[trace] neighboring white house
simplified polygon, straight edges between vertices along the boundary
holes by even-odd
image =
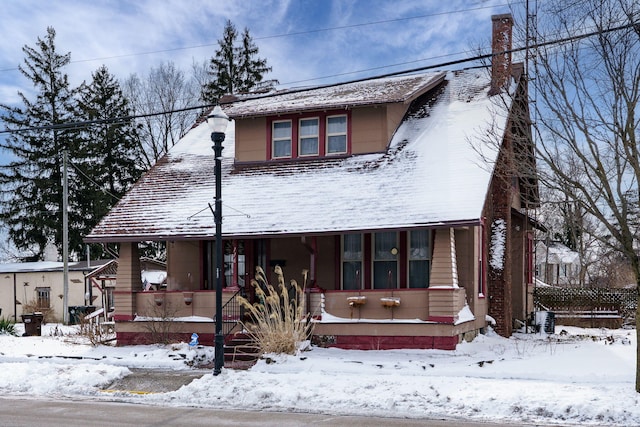
[[[63,321],[64,267],[63,262],[42,261],[38,262],[10,263],[0,264],[0,308],[2,317],[15,319],[20,322],[22,313],[30,313],[34,307],[41,311],[45,310],[50,311],[49,320]],[[98,308],[102,307],[100,299],[90,300],[90,286],[86,278],[92,271],[107,264],[111,260],[96,260],[88,262],[86,261],[69,263],[68,295],[68,307],[94,305]]]
[[[541,241],[536,244],[536,279],[544,283],[551,285],[578,285],[580,281],[580,271],[581,265],[578,253],[572,250],[560,242],[549,242],[546,244]]]
[[[20,322],[22,313],[31,313],[33,306],[40,311],[49,311],[48,319],[54,321],[62,321],[64,312],[63,291],[63,262],[42,261],[38,262],[10,263],[0,264],[0,317],[12,318]],[[113,309],[113,290],[116,284],[117,260],[94,260],[69,263],[68,307],[92,306],[98,309],[107,306],[107,312]],[[166,268],[165,263],[142,257],[141,262],[143,283],[145,279],[154,289],[159,289],[166,284]]]

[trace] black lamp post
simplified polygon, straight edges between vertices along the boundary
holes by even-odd
[[[215,358],[213,375],[219,375],[224,364],[224,337],[222,331],[222,276],[223,256],[222,233],[222,213],[221,190],[221,173],[222,143],[225,138],[225,133],[229,118],[222,110],[220,106],[216,106],[207,118],[207,123],[211,130],[211,138],[214,144],[213,148],[215,155],[215,205],[214,212],[216,231],[215,243],[216,249],[216,305],[215,328]]]

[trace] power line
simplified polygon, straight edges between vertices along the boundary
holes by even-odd
[[[495,56],[525,51],[528,49],[559,45],[584,39],[595,36],[637,27],[640,23],[632,23],[607,29],[599,30],[583,34],[543,42],[499,52],[479,55],[426,66],[358,79],[315,87],[307,87],[303,88],[244,97],[240,101],[259,99],[265,99],[286,94],[293,94],[321,88],[333,87],[345,84],[354,83],[424,71],[488,59]],[[150,117],[200,109],[204,110],[215,106],[210,104],[196,106],[159,112],[134,115],[105,119],[57,124],[16,129],[7,129],[0,131],[0,134],[16,133],[39,130],[54,130],[82,128],[92,125],[99,124],[126,122],[136,119]],[[474,68],[482,68],[487,66],[481,65]],[[232,102],[222,102],[219,104],[224,104]]]
[[[97,189],[101,191],[105,194],[111,197],[116,201],[118,201],[121,199],[119,197],[113,194],[103,187],[90,177],[76,165],[72,162],[68,162],[69,165],[93,184]]]
[[[483,6],[472,8],[421,15],[384,20],[352,24],[347,25],[323,28],[294,32],[277,34],[258,37],[253,37],[254,41],[296,36],[354,28],[419,19],[468,12],[513,5],[523,3],[521,0],[520,2],[507,3],[498,5]],[[215,46],[219,43],[217,42],[183,47],[154,50],[154,51],[139,52],[86,59],[82,59],[70,61],[70,63],[82,63],[147,55],[196,49]],[[17,71],[18,67],[0,69],[0,72]]]

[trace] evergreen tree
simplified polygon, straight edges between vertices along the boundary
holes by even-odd
[[[263,81],[263,76],[271,70],[266,60],[257,57],[258,49],[253,41],[247,28],[243,32],[240,46],[236,45],[238,34],[235,26],[228,20],[225,26],[222,39],[218,40],[219,48],[211,59],[208,71],[211,80],[203,86],[201,97],[203,101],[214,103],[217,99],[226,94],[235,94],[246,93],[254,89],[265,90],[271,89],[278,82],[274,80]]]
[[[78,115],[82,121],[98,122],[83,128],[78,152],[73,164],[73,168],[78,181],[81,185],[74,201],[77,223],[73,225],[82,235],[86,235],[92,228],[124,194],[127,189],[141,176],[142,170],[139,166],[141,154],[141,148],[135,126],[131,120],[112,122],[110,120],[117,117],[128,117],[132,114],[130,107],[117,80],[108,70],[106,66],[102,66],[92,74],[92,83],[81,85],[78,96]],[[95,255],[102,255],[102,251],[98,251]]]
[[[0,218],[9,229],[9,237],[17,248],[31,254],[30,259],[42,259],[47,242],[53,242],[60,249],[62,244],[62,154],[64,150],[75,152],[77,148],[77,131],[57,126],[74,121],[74,91],[70,88],[67,75],[63,73],[63,68],[70,63],[70,53],[60,54],[55,49],[55,30],[49,26],[45,38],[38,38],[35,47],[24,46],[23,51],[26,56],[23,65],[19,66],[20,72],[32,82],[36,99],[30,100],[22,91],[17,92],[24,106],[18,107],[0,104],[1,118],[8,129],[23,129],[19,132],[11,133],[0,146],[11,154],[12,159],[9,164],[0,170],[0,191],[3,201],[0,211]],[[79,242],[80,236],[76,234],[73,239],[70,232],[70,241]]]

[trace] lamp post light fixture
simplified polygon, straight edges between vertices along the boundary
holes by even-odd
[[[213,148],[215,156],[215,204],[214,211],[216,235],[215,240],[216,264],[216,296],[215,335],[215,355],[213,375],[219,375],[224,364],[224,337],[222,331],[222,274],[223,256],[222,233],[222,213],[221,190],[221,173],[222,143],[225,138],[225,134],[228,123],[230,119],[222,110],[220,106],[216,106],[213,110],[207,117],[207,123],[211,130],[211,139],[214,144]]]

